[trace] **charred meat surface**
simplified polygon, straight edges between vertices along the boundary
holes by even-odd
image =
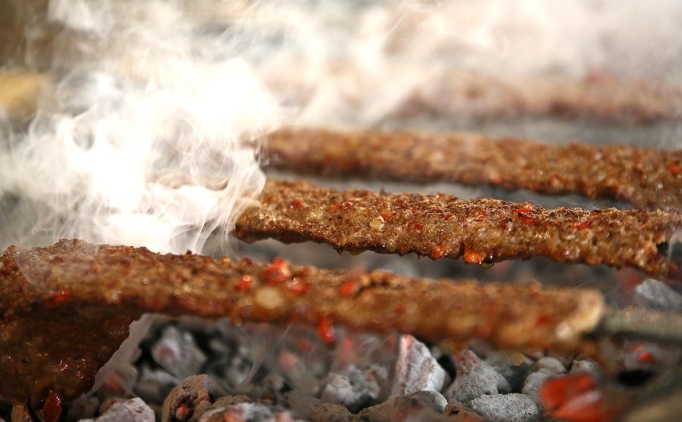
[[[270,165],[305,173],[332,176],[366,177],[400,181],[421,182],[447,181],[471,185],[493,185],[512,190],[525,189],[545,194],[581,194],[591,198],[609,198],[629,202],[638,208],[682,210],[682,151],[662,151],[654,149],[619,145],[600,146],[578,143],[559,145],[520,139],[496,139],[472,133],[429,134],[425,133],[365,131],[351,132],[294,128],[277,131],[269,136],[267,146],[271,159]]]
[[[357,251],[370,250],[382,253],[415,253],[433,258],[463,258],[467,263],[489,265],[497,261],[545,256],[559,262],[609,265],[615,267],[633,267],[654,276],[672,274],[673,270],[667,260],[665,246],[676,230],[682,227],[682,216],[676,212],[608,209],[591,211],[579,208],[544,209],[529,202],[520,204],[491,199],[462,200],[449,195],[439,194],[428,195],[376,193],[365,190],[338,190],[316,187],[304,181],[290,182],[269,180],[259,198],[261,203],[246,210],[237,221],[236,232],[241,239],[251,241],[267,238],[274,238],[284,242],[295,242],[307,240],[329,244],[339,250]]]
[[[516,349],[525,347],[571,351],[593,350],[581,336],[596,327],[603,314],[603,299],[600,293],[589,289],[543,289],[536,283],[507,285],[497,284],[482,285],[472,281],[431,280],[406,277],[380,271],[365,273],[291,266],[285,261],[277,259],[267,265],[244,260],[238,262],[198,255],[160,255],[143,248],[97,245],[75,240],[63,240],[52,246],[29,249],[10,247],[0,255],[0,394],[19,402],[53,391],[66,400],[76,398],[92,386],[96,372],[111,356],[126,336],[129,324],[144,313],[157,312],[173,316],[195,315],[207,318],[230,316],[235,323],[245,320],[283,323],[298,322],[316,326],[324,342],[334,342],[334,323],[356,330],[387,332],[396,330],[436,341],[444,340],[460,343],[476,338],[485,339],[495,346]]]

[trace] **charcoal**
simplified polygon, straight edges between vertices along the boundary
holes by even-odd
[[[295,415],[306,419],[310,419],[318,407],[322,405],[322,401],[308,394],[304,394],[296,392],[290,392],[287,397],[287,403],[289,407]]]
[[[548,378],[556,375],[556,374],[546,369],[540,369],[539,371],[531,373],[527,378],[525,383],[521,392],[526,395],[530,397],[534,400],[539,403],[540,401],[539,393],[539,389],[543,382]]]
[[[220,397],[227,395],[211,378],[205,375],[199,375],[190,377],[181,382],[169,395],[164,402],[161,422],[189,421],[198,420],[198,417]]]
[[[509,383],[511,392],[520,392],[528,376],[531,372],[530,366],[526,363],[522,363],[519,365],[511,365],[501,369],[499,372],[507,381]]]
[[[682,295],[673,289],[667,284],[657,280],[649,278],[645,280],[634,288],[634,295],[633,299],[636,304],[640,306],[652,309],[657,309],[678,312],[682,312]]]
[[[444,416],[447,417],[447,422],[486,422],[482,415],[478,412],[468,407],[450,403],[445,408],[443,412]]]
[[[545,369],[555,374],[561,374],[566,373],[566,366],[559,360],[553,357],[543,357],[537,361],[531,366],[531,370],[535,372],[540,370]]]
[[[491,395],[501,393],[507,393],[511,391],[511,387],[505,378],[488,364],[480,359],[472,352],[469,350],[456,357],[457,369],[457,375],[454,382],[447,389],[444,394],[448,401],[460,404],[467,405],[472,400],[483,395]]]
[[[376,401],[380,392],[380,388],[376,383],[366,379],[364,372],[363,372],[351,365],[343,374],[334,373],[330,374],[329,381],[322,391],[321,398],[322,402],[341,404],[345,406],[352,412],[356,412],[371,403]]]
[[[451,381],[445,370],[441,367],[431,354],[428,348],[423,344],[410,335],[403,335],[400,340],[399,353],[394,372],[394,378],[391,390],[390,397],[396,397],[408,395],[418,391],[440,391]]]
[[[274,411],[269,407],[263,404],[250,402],[244,399],[245,395],[244,396],[231,397],[227,400],[222,401],[218,401],[204,412],[201,418],[202,422],[246,421],[251,422],[262,422],[269,421],[286,422],[293,421],[293,418],[289,412],[278,412]]]
[[[154,411],[149,407],[139,398],[135,398],[128,400],[113,404],[105,413],[95,419],[91,419],[87,421],[100,422],[118,422],[122,421],[131,422],[155,422]]]
[[[448,403],[441,393],[430,391],[420,391],[404,397],[395,397],[374,406],[362,410],[358,415],[361,421],[382,422],[390,422],[402,420],[408,420],[412,418],[424,420],[431,420],[439,418]]]
[[[224,387],[233,389],[240,385],[247,377],[253,366],[252,350],[247,345],[240,341],[233,341],[227,342],[223,339],[219,338],[213,338],[208,343],[209,350],[216,356],[207,362],[204,368],[203,372],[209,375]]]
[[[597,363],[589,360],[575,360],[572,365],[570,371],[571,374],[578,372],[588,372],[593,373],[597,372],[599,367]]]
[[[161,404],[180,381],[178,378],[161,369],[151,369],[148,365],[143,365],[141,369],[140,376],[134,390],[137,395],[144,400],[156,404]]]
[[[70,403],[66,415],[66,419],[70,421],[80,421],[78,420],[93,418],[97,411],[100,405],[100,403],[97,397],[87,395],[83,395]]]
[[[472,408],[485,416],[487,422],[538,422],[544,419],[540,409],[533,399],[528,396],[523,394],[514,393],[509,394],[485,395],[472,400],[470,404]]]
[[[315,409],[310,418],[311,422],[345,422],[351,420],[351,414],[345,406],[331,403],[324,403]]]
[[[165,328],[161,337],[152,348],[151,352],[154,359],[158,364],[172,374],[180,378],[185,378],[189,376],[198,374],[207,359],[205,355],[196,345],[191,334],[185,331],[181,331],[174,326],[170,325]]]
[[[112,396],[121,395],[125,393],[131,394],[138,378],[138,369],[131,364],[124,364],[112,371],[104,382],[103,382],[98,391],[101,394]]]

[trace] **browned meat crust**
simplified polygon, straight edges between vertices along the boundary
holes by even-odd
[[[236,231],[239,238],[249,241],[272,237],[284,242],[311,241],[327,243],[339,250],[359,251],[370,250],[382,253],[413,253],[434,258],[463,256],[465,262],[486,265],[496,261],[544,256],[559,262],[601,264],[617,267],[630,266],[656,276],[672,274],[674,269],[666,260],[666,244],[676,229],[682,228],[682,216],[675,212],[611,209],[590,211],[578,208],[543,209],[529,202],[520,204],[491,199],[461,200],[449,195],[392,194],[358,190],[341,191],[316,187],[306,182],[288,182],[269,180],[260,196],[260,204],[247,209],[237,221]]]
[[[211,318],[230,316],[237,322],[247,320],[284,323],[299,322],[317,325],[326,341],[332,341],[331,323],[366,331],[401,331],[433,340],[464,342],[474,338],[486,339],[496,346],[511,348],[550,348],[566,351],[589,350],[591,344],[583,342],[581,335],[595,328],[603,313],[603,297],[594,290],[544,290],[536,283],[509,285],[490,284],[482,285],[471,281],[429,280],[410,278],[379,271],[368,273],[289,266],[285,261],[276,260],[269,264],[259,264],[244,260],[239,262],[196,255],[159,255],[142,248],[91,245],[82,241],[64,240],[50,247],[27,249],[11,247],[0,255],[0,394],[18,401],[53,390],[65,399],[74,398],[90,388],[98,368],[106,362],[126,335],[128,324],[143,313],[160,312],[174,316],[190,314]]]
[[[512,117],[520,115],[552,115],[560,117],[582,117],[626,123],[644,123],[665,120],[679,119],[682,88],[677,84],[635,79],[618,78],[603,72],[593,72],[578,80],[562,77],[544,77],[539,75],[507,79],[485,74],[457,71],[418,90],[394,117],[428,113],[456,117]]]
[[[300,172],[331,176],[371,177],[390,180],[420,182],[447,181],[471,185],[489,184],[509,189],[525,189],[547,194],[577,193],[593,198],[611,198],[629,202],[639,208],[682,209],[682,151],[666,151],[628,146],[598,146],[586,144],[555,145],[520,139],[497,139],[470,133],[433,134],[404,132],[392,133],[373,131],[344,132],[310,129],[284,129],[269,135],[267,149],[271,161],[269,165]]]

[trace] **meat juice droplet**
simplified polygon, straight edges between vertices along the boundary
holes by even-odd
[[[466,263],[473,264],[480,264],[483,262],[484,258],[484,254],[480,252],[469,250],[465,250],[463,257]]]

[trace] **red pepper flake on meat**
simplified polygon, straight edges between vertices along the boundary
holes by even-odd
[[[423,225],[417,221],[415,220],[413,220],[408,223],[407,228],[408,231],[411,232],[421,231],[423,229]]]
[[[70,296],[70,293],[65,291],[61,291],[60,293],[51,295],[47,298],[45,300],[45,305],[48,307],[55,307],[60,305],[69,300]]]
[[[535,220],[534,218],[522,214],[518,214],[517,216],[518,220],[522,222],[524,224],[529,226],[534,224]]]
[[[321,340],[327,345],[333,345],[336,340],[336,336],[335,329],[330,318],[326,316],[319,318],[317,328],[318,334]]]
[[[301,200],[297,199],[291,203],[291,208],[295,210],[299,210],[302,208],[303,204],[303,203]]]
[[[249,290],[252,284],[252,277],[248,275],[243,275],[239,281],[238,281],[234,284],[234,288],[239,291],[245,291]]]
[[[340,210],[341,209],[341,205],[339,204],[331,204],[330,207],[330,212],[336,212]]]
[[[309,288],[309,284],[302,280],[298,278],[294,278],[291,282],[288,283],[287,287],[289,292],[294,295],[300,295],[305,293]]]
[[[342,284],[339,288],[339,294],[344,297],[349,297],[355,294],[359,287],[359,282],[355,279],[350,279]]]
[[[581,222],[575,225],[576,229],[581,230],[579,229],[584,229],[589,228],[592,224],[593,221],[591,220],[587,220],[589,221]]]
[[[50,390],[41,411],[42,415],[42,422],[57,422],[59,419],[62,412],[62,401],[60,397],[52,390]]]
[[[264,272],[264,276],[266,283],[271,285],[276,284],[280,284],[290,279],[291,273],[288,263],[281,258],[277,257],[273,259],[272,263],[268,266]]]
[[[431,252],[431,257],[435,259],[437,259],[443,257],[445,254],[444,248],[442,246],[438,245],[436,246],[434,246]]]
[[[682,170],[679,165],[680,164],[674,163],[672,163],[668,168],[671,174],[676,177],[680,176],[681,173],[682,175]]]

